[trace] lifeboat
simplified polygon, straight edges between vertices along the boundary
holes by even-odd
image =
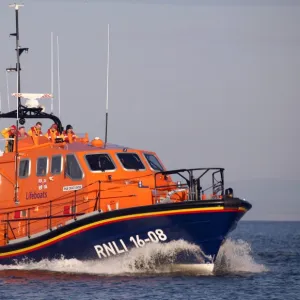
[[[125,256],[134,249],[147,247],[151,244],[163,244],[181,240],[196,246],[201,250],[197,255],[186,255],[179,253],[171,264],[175,267],[191,266],[212,271],[219,250],[229,233],[246,212],[251,208],[251,204],[235,196],[233,189],[224,187],[224,169],[211,167],[201,168],[167,170],[156,153],[152,151],[131,148],[109,143],[98,137],[90,139],[88,133],[81,137],[74,138],[73,134],[63,135],[64,129],[60,119],[52,113],[47,113],[39,103],[39,99],[52,98],[51,94],[29,94],[20,92],[20,56],[27,48],[18,47],[19,29],[17,26],[15,35],[17,43],[17,63],[18,89],[14,96],[18,98],[18,106],[15,110],[0,114],[1,119],[15,119],[17,129],[21,125],[26,126],[26,120],[34,119],[38,122],[44,119],[52,120],[59,134],[47,136],[36,134],[22,138],[17,134],[8,137],[6,142],[10,144],[9,151],[1,152],[0,163],[0,264],[11,264],[28,259],[32,261],[60,258],[84,260],[103,260],[118,256]],[[30,105],[22,104],[24,99],[34,99]],[[19,6],[14,5],[17,19]]]

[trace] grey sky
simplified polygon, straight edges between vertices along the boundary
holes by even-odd
[[[90,132],[90,137],[100,136],[104,139],[106,76],[107,24],[111,26],[111,61],[109,89],[109,141],[129,146],[156,151],[168,168],[207,166],[224,166],[226,170],[226,179],[230,181],[259,178],[300,179],[299,141],[300,85],[300,6],[294,1],[268,1],[219,1],[152,1],[137,1],[86,1],[41,1],[28,0],[20,11],[21,45],[30,48],[29,54],[22,54],[22,92],[50,92],[50,31],[60,39],[62,118],[64,125],[71,123],[78,132]],[[0,6],[0,32],[1,48],[0,71],[0,90],[2,94],[2,107],[6,110],[5,68],[15,64],[14,39],[7,36],[14,31],[14,11],[7,6],[11,1],[2,0]],[[10,91],[14,93],[16,84],[15,74],[10,76]],[[2,120],[1,127],[9,124]],[[58,89],[55,83],[55,96]]]

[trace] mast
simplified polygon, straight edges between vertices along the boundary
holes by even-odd
[[[11,7],[15,9],[15,16],[16,32],[9,35],[11,36],[15,36],[16,38],[16,53],[17,59],[16,68],[9,68],[5,70],[10,71],[16,71],[17,73],[17,94],[18,98],[16,116],[16,125],[18,131],[19,123],[19,109],[21,109],[21,86],[20,73],[21,69],[20,64],[20,58],[21,54],[25,51],[28,52],[28,48],[23,48],[19,46],[19,15],[18,17],[19,8],[23,6],[25,6],[21,4],[12,4],[8,6]],[[18,205],[19,203],[19,197],[18,193],[19,189],[18,180],[18,159],[19,155],[18,150],[18,134],[16,134],[15,139],[15,187],[14,191],[15,195],[14,196],[15,204]]]
[[[43,94],[21,93],[21,85],[20,74],[21,68],[20,61],[20,57],[23,52],[28,52],[28,48],[23,48],[19,46],[19,20],[18,11],[20,7],[25,6],[18,4],[13,4],[8,6],[15,9],[16,27],[16,32],[9,35],[16,37],[16,48],[17,62],[15,68],[6,68],[6,74],[9,72],[17,72],[17,93],[11,94],[18,98],[17,109],[4,113],[0,112],[0,118],[10,118],[16,120],[17,127],[19,124],[24,125],[27,119],[51,119],[58,127],[59,132],[62,132],[63,128],[60,119],[51,112],[51,113],[44,112],[42,107],[40,105],[32,106],[28,106],[25,102],[25,107],[21,102],[21,98],[23,97],[29,96],[30,99],[35,96],[39,96],[41,98],[53,98],[53,94]],[[16,159],[18,157],[18,136],[16,136],[16,143],[15,148],[16,152]],[[18,161],[16,160],[16,182],[18,178],[17,175],[18,165],[17,167]],[[16,185],[16,193],[18,190],[18,185]],[[15,199],[18,200],[17,193]],[[7,94],[9,94],[7,86]],[[8,98],[8,104],[9,102],[9,96]],[[53,79],[52,84],[53,86]]]

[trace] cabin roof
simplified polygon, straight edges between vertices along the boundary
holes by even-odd
[[[141,151],[151,153],[153,153],[153,151],[149,150],[133,148],[125,146],[112,143],[107,143],[105,147],[103,146],[100,147],[94,146],[91,144],[86,144],[79,142],[72,142],[74,143],[67,144],[65,145],[64,150],[75,152],[94,151],[105,151],[106,149],[109,150],[120,150],[127,149],[133,151]]]
[[[133,149],[125,146],[109,143],[108,142],[104,148],[104,146],[100,147],[93,146],[90,144],[85,144],[78,142],[73,142],[73,143],[65,145],[65,150],[69,150],[75,152],[90,151],[97,150],[112,149],[117,150],[126,148],[127,149]]]

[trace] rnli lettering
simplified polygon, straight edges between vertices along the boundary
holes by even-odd
[[[119,241],[113,241],[99,245],[94,245],[94,248],[99,258],[107,258],[107,257],[116,255],[128,252],[128,247],[127,247],[125,242],[121,239],[117,240]],[[156,229],[155,231],[151,231],[147,232],[147,238],[143,239],[138,235],[129,237],[129,244],[131,241],[131,246],[135,246],[133,247],[138,248],[144,247],[147,243],[157,243],[162,242],[167,240],[167,236],[166,235],[163,231],[162,229]]]
[[[47,192],[37,192],[39,193],[33,192],[26,192],[26,200],[34,199],[38,199],[47,198]]]
[[[66,191],[73,191],[77,190],[82,189],[82,185],[74,185],[72,186],[64,186],[63,189],[64,193]]]

